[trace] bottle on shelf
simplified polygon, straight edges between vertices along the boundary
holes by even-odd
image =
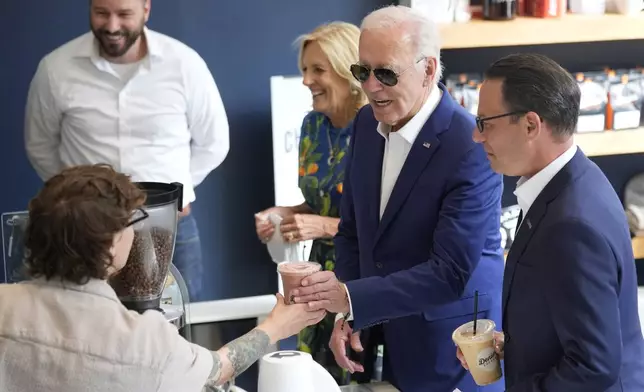
[[[567,10],[567,1],[563,0],[529,0],[526,9],[526,15],[528,16],[541,18],[560,17],[564,15]]]
[[[511,20],[515,18],[517,14],[517,0],[483,0],[483,18],[489,20]]]

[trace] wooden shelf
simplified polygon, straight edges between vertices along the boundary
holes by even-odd
[[[632,244],[634,256],[635,259],[644,259],[644,237],[634,237],[632,240]],[[507,250],[505,253],[504,251],[504,258],[507,258],[508,254]]]
[[[496,21],[474,20],[462,23],[452,23],[441,26],[442,49],[454,49],[552,44],[604,41],[631,40],[644,39],[644,13],[634,16],[629,16],[608,14],[604,15],[567,15],[561,18],[520,18],[510,21]]]
[[[588,156],[599,156],[644,153],[644,127],[628,130],[611,131],[575,134],[575,141],[584,153]],[[642,29],[644,29],[643,23]]]

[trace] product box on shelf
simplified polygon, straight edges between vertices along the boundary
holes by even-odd
[[[629,88],[635,91],[636,97],[639,97],[634,104],[636,108],[640,110],[640,119],[639,126],[644,126],[644,67],[639,67],[635,69],[632,69],[629,75]]]
[[[451,95],[457,102],[468,110],[472,114],[476,115],[478,108],[479,92],[483,78],[481,74],[475,73],[462,73],[464,74],[450,75],[446,80],[446,86]]]
[[[640,124],[642,91],[641,91],[640,76],[633,70],[625,69],[608,71],[608,81],[607,85],[608,93],[608,104],[606,112],[606,130],[617,130],[637,128]]]
[[[608,101],[607,82],[608,78],[606,73],[601,71],[593,71],[589,72],[576,72],[575,76],[581,92],[580,113],[577,126],[577,132],[581,133],[592,132],[601,132],[605,130],[606,118],[606,113]]]

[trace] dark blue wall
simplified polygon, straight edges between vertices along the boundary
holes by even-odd
[[[366,13],[390,1],[383,0],[281,0],[277,1],[153,0],[149,27],[179,39],[197,50],[207,62],[219,86],[229,118],[231,129],[231,150],[226,160],[197,190],[197,201],[194,208],[201,231],[206,265],[207,285],[205,299],[216,299],[272,293],[277,290],[275,269],[264,247],[257,240],[254,234],[254,213],[270,206],[274,198],[273,182],[269,76],[297,73],[296,56],[292,43],[297,36],[326,21],[337,20],[359,23]],[[25,157],[23,143],[23,115],[28,85],[41,57],[58,46],[88,30],[88,0],[17,0],[0,2],[0,74],[0,119],[0,162],[3,190],[0,194],[0,212],[24,209],[41,184]]]

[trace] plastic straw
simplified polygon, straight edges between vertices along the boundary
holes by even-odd
[[[478,291],[475,291],[474,302],[474,311],[473,330],[473,334],[476,335],[477,331],[478,302]]]

